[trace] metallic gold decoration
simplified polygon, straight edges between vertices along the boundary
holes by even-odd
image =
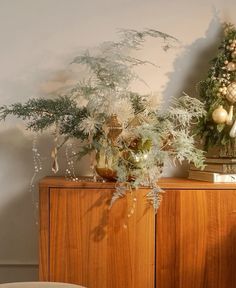
[[[142,115],[138,114],[136,116],[129,121],[128,126],[128,127],[132,127],[134,128],[139,126],[143,124],[143,123],[147,123],[146,117],[145,119]]]
[[[232,125],[233,123],[233,105],[231,105],[230,108],[227,118],[226,123],[228,125]]]
[[[213,111],[212,116],[213,119],[215,123],[220,124],[222,124],[226,122],[228,115],[227,111],[224,109],[222,105],[221,104],[218,108]]]
[[[236,51],[232,52],[231,56],[232,58],[236,58]]]
[[[231,102],[231,103],[235,103],[236,101],[236,82],[233,82],[227,86],[227,91],[226,96],[227,100]]]
[[[236,64],[233,62],[229,62],[226,67],[227,67],[227,70],[230,71],[235,71],[236,69]]]
[[[122,130],[122,126],[119,122],[116,114],[113,114],[108,120],[106,124],[109,130],[108,129],[108,133],[107,137],[111,140],[114,145],[118,137],[121,133],[123,129]]]

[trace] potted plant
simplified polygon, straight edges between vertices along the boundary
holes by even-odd
[[[0,107],[1,119],[3,120],[9,115],[14,115],[25,120],[27,129],[43,132],[53,126],[56,132],[56,144],[52,154],[54,160],[53,165],[54,172],[58,171],[57,155],[60,148],[71,138],[79,139],[78,151],[75,156],[79,159],[85,155],[92,154],[94,168],[98,175],[106,179],[117,181],[116,190],[113,196],[112,202],[118,198],[123,196],[131,189],[144,185],[150,187],[150,191],[147,196],[156,211],[160,202],[162,192],[157,183],[161,176],[164,163],[170,159],[181,162],[185,159],[192,162],[197,166],[201,166],[203,162],[203,152],[195,147],[192,131],[192,122],[204,115],[203,104],[198,100],[192,98],[185,94],[179,98],[174,100],[169,108],[163,112],[160,106],[154,104],[155,96],[151,93],[144,95],[133,90],[131,84],[138,79],[142,81],[134,71],[135,66],[153,64],[132,56],[132,51],[141,49],[143,43],[147,37],[160,38],[164,40],[163,50],[168,50],[176,39],[170,35],[154,30],[148,29],[143,31],[123,30],[121,39],[116,42],[104,42],[94,51],[87,51],[76,57],[72,62],[80,65],[84,65],[88,72],[85,78],[63,94],[51,99],[42,98],[32,99],[23,104],[19,103]],[[64,139],[60,144],[57,140],[59,136]]]

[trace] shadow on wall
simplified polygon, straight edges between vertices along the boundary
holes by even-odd
[[[222,24],[216,12],[209,25],[204,37],[200,38],[195,41],[190,45],[185,47],[184,53],[182,55],[178,56],[174,63],[174,68],[173,72],[167,74],[169,79],[169,83],[167,85],[163,96],[166,100],[164,104],[164,108],[170,104],[172,97],[179,97],[184,92],[193,97],[197,97],[197,84],[206,77],[210,66],[210,60],[214,58],[217,53],[218,47],[220,43],[222,34]],[[186,177],[188,174],[188,169],[189,165],[185,162],[182,166],[178,165],[173,168],[167,165],[164,170],[164,176]]]
[[[37,237],[38,233],[38,228],[36,224],[35,212],[35,208],[32,202],[32,198],[26,186],[26,189],[21,189],[17,191],[17,195],[7,195],[12,197],[5,205],[1,207],[0,214],[0,228],[1,226],[0,249],[0,283],[23,281],[31,281],[38,280],[38,267],[37,262],[38,241]],[[5,191],[1,191],[1,198],[3,198],[2,194]]]
[[[33,279],[33,275],[35,275],[35,271],[32,267],[38,264],[38,234],[37,217],[38,181],[45,176],[54,175],[51,169],[52,160],[50,155],[54,144],[53,137],[47,134],[39,135],[37,141],[37,147],[40,154],[43,169],[36,176],[34,180],[35,188],[31,192],[30,185],[34,172],[34,168],[32,148],[33,140],[33,134],[26,133],[19,127],[15,127],[9,126],[0,132],[0,170],[1,168],[0,179],[1,186],[0,193],[0,225],[1,229],[0,246],[0,282],[2,281],[1,276],[2,272],[6,266],[11,267],[24,265],[29,267],[32,271],[30,272],[26,280]],[[59,160],[60,170],[58,175],[65,175],[65,170],[67,167],[67,163],[65,155],[65,151],[61,151],[59,155]],[[18,281],[17,279],[23,280],[19,273],[16,279],[13,274],[8,280],[4,272],[4,281]],[[85,167],[87,162],[85,159],[80,166]],[[79,169],[77,164],[74,169]],[[23,270],[23,274],[28,275]]]
[[[50,153],[53,141],[48,135],[44,135],[38,138],[38,148],[41,153],[41,157],[43,162],[43,170],[36,175],[34,182],[35,187],[31,192],[30,184],[34,171],[32,148],[32,134],[25,134],[19,127],[9,128],[0,132],[0,169],[1,167],[0,180],[1,185],[0,194],[0,225],[1,229],[0,246],[0,282],[7,282],[37,280],[38,246],[37,203],[38,194],[37,181],[46,175],[52,174],[51,169],[51,164]]]
[[[32,167],[32,141],[23,134],[19,128],[13,128],[6,131],[0,131],[0,165],[1,169],[0,178],[1,183],[0,196],[0,225],[1,229],[0,246],[0,282],[23,280],[21,274],[29,274],[24,272],[30,268],[32,275],[27,278],[32,280],[35,276],[35,272],[31,265],[37,263],[37,228],[35,215],[32,195],[29,189],[30,180],[33,172]],[[28,265],[27,269],[25,265]]]
[[[0,158],[1,172],[0,176],[1,186],[0,194],[1,200],[0,207],[0,225],[1,229],[0,246],[0,264],[17,264],[21,263],[26,264],[37,263],[37,229],[35,213],[35,207],[33,201],[34,196],[30,190],[30,182],[33,175],[32,142],[32,138],[27,136],[18,128],[13,128],[0,133]],[[44,173],[48,172],[46,168]]]

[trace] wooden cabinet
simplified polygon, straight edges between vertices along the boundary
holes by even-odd
[[[215,184],[199,182],[186,181],[183,184],[179,183],[179,187],[168,189],[165,196],[157,216],[156,242],[157,244],[156,262],[157,288],[163,288],[235,288],[236,286],[236,189],[236,184]]]
[[[109,204],[114,188],[114,183],[74,182],[67,181],[62,178],[49,177],[40,181],[40,281],[57,281],[81,284],[89,288],[216,288],[236,288],[236,275],[234,271],[236,266],[236,184],[215,184],[196,181],[166,178],[160,181],[160,185],[166,192],[161,206],[156,217],[153,213],[152,209],[148,209],[145,197],[148,189],[141,189],[119,200],[109,210]]]
[[[145,190],[117,201],[110,210],[109,207],[111,196],[114,191],[114,183],[103,183],[83,182],[75,183],[57,179],[48,178],[40,183],[40,261],[40,280],[76,283],[89,288],[115,288],[128,287],[133,288],[154,287],[155,239],[155,218],[151,210],[146,209]]]

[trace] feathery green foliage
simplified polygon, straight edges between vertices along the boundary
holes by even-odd
[[[28,129],[42,132],[52,126],[56,126],[59,134],[66,139],[75,138],[81,141],[76,154],[78,159],[94,151],[98,154],[93,164],[98,168],[102,167],[113,171],[117,182],[124,184],[118,185],[111,202],[112,204],[118,197],[123,197],[130,188],[136,188],[142,185],[151,186],[151,191],[147,195],[155,210],[159,207],[162,190],[157,186],[157,182],[161,175],[164,163],[173,159],[180,162],[186,159],[194,162],[197,167],[203,163],[203,152],[195,147],[192,133],[192,123],[204,115],[203,104],[198,100],[185,95],[174,101],[172,106],[164,112],[160,112],[158,106],[153,106],[151,99],[152,95],[145,95],[132,91],[131,86],[132,81],[140,78],[133,70],[133,66],[151,64],[147,61],[132,57],[131,51],[141,49],[146,37],[162,38],[164,51],[168,50],[177,41],[174,37],[155,30],[149,29],[140,32],[133,30],[124,30],[120,42],[105,42],[94,51],[87,51],[75,58],[72,63],[85,66],[89,72],[88,77],[79,82],[64,96],[59,96],[54,99],[46,99],[42,98],[29,100],[25,104],[17,103],[7,106],[0,107],[0,119],[4,120],[8,115],[14,115],[26,121]]]

